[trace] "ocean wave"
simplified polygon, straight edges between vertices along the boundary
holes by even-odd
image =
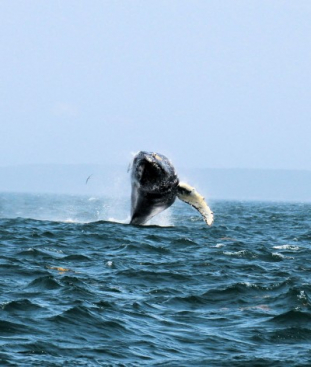
[[[114,201],[80,199],[65,196],[55,198],[57,205],[52,206],[54,200],[52,195],[48,201],[51,205],[51,215],[41,212],[47,220],[16,218],[0,219],[0,311],[1,347],[0,364],[50,367],[83,365],[170,366],[207,365],[224,366],[307,365],[310,356],[311,304],[309,297],[311,286],[308,281],[310,270],[308,252],[309,244],[310,206],[300,207],[265,203],[215,202],[212,209],[218,214],[215,223],[209,228],[189,210],[181,206],[172,211],[173,227],[139,226],[109,222],[101,207]],[[42,200],[32,196],[23,209],[14,209],[30,216],[42,205]],[[90,219],[87,223],[54,222],[53,218]],[[126,218],[127,207],[124,215],[116,213],[113,218]]]
[[[294,310],[287,311],[281,314],[275,316],[269,321],[280,325],[305,325],[303,326],[309,325],[311,329],[311,312],[302,311],[298,309],[294,309]]]
[[[36,328],[30,326],[23,323],[19,323],[11,321],[5,320],[0,320],[0,327],[1,333],[4,337],[7,336],[7,337],[21,335],[25,335],[32,334],[36,332]]]
[[[28,299],[18,299],[20,300],[8,301],[1,304],[0,303],[0,308],[4,311],[8,312],[13,314],[23,312],[21,313],[35,312],[39,312],[42,310],[42,306],[39,305],[32,302]]]
[[[48,290],[53,290],[60,289],[61,285],[57,279],[50,275],[46,275],[37,278],[33,280],[25,287],[28,291],[30,290],[34,290],[38,291],[43,290],[43,291]]]
[[[273,246],[274,249],[283,250],[296,251],[300,250],[300,247],[299,246],[291,245],[276,245],[278,246]]]

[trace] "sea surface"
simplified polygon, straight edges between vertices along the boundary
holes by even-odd
[[[215,221],[212,227],[207,227],[197,212],[186,204],[177,202],[149,225],[140,227],[128,225],[130,204],[128,199],[84,196],[17,194],[2,193],[0,199],[0,366],[241,366],[311,366],[311,203],[295,203],[213,201],[209,203],[215,214]]]

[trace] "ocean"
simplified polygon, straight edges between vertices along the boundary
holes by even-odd
[[[140,227],[128,225],[130,206],[129,199],[89,196],[2,193],[0,197],[0,366],[265,366],[311,366],[311,264],[310,260],[311,238],[311,203],[289,203],[237,201],[208,201],[216,216],[212,227],[208,227],[196,211],[182,202],[177,202],[149,225]]]

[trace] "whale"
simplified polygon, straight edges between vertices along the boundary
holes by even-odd
[[[198,193],[195,188],[186,183],[180,182],[175,169],[170,160],[165,156],[159,153],[152,152],[140,151],[134,156],[129,168],[131,172],[131,215],[130,224],[135,225],[143,225],[156,215],[168,208],[174,203],[177,198],[190,205],[202,215],[203,219],[208,226],[212,225],[214,218],[213,212],[207,204],[203,196]]]

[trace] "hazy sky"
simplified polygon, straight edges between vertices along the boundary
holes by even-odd
[[[311,1],[289,0],[162,0],[129,0],[125,1],[85,0],[0,0],[0,84],[1,88],[0,109],[0,165],[43,163],[66,163],[127,164],[131,153],[140,150],[158,151],[169,156],[178,166],[230,168],[280,168],[311,169]]]

